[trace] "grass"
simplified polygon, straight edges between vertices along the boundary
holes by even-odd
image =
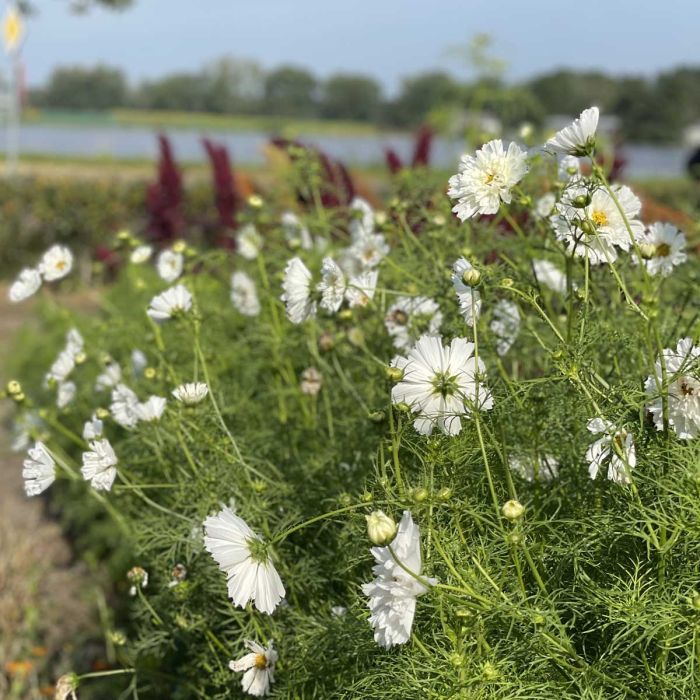
[[[314,134],[319,135],[354,136],[378,134],[379,130],[374,125],[357,122],[336,120],[302,119],[274,116],[232,115],[188,112],[124,109],[101,111],[29,110],[22,116],[26,123],[73,127],[83,126],[169,128],[196,130],[245,131],[263,131],[290,136]]]

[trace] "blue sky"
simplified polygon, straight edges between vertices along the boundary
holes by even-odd
[[[29,31],[23,52],[29,84],[41,83],[55,65],[107,63],[123,68],[132,80],[161,75],[171,71],[194,69],[224,54],[256,59],[266,68],[289,62],[309,68],[322,77],[336,71],[372,73],[392,92],[405,75],[431,69],[466,70],[445,57],[447,47],[465,43],[474,33],[485,32],[494,37],[496,52],[509,63],[507,77],[513,81],[558,67],[601,68],[613,73],[651,73],[681,64],[700,64],[700,0],[586,0],[575,3],[568,0],[138,0],[130,10],[116,13],[94,8],[87,16],[70,14],[68,0],[34,0],[40,14],[29,20]]]

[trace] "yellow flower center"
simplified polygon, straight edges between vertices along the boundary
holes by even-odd
[[[608,218],[604,211],[597,210],[592,213],[590,217],[594,224],[598,228],[605,226],[608,222]]]
[[[666,243],[661,243],[656,246],[656,257],[667,257],[671,251],[670,246]]]
[[[55,266],[57,270],[62,271],[66,268],[67,265],[65,260],[60,260],[56,262]]]
[[[492,183],[495,179],[497,175],[493,172],[488,172],[485,178],[484,182],[488,185]]]
[[[256,654],[254,666],[259,669],[267,669],[267,659],[265,654]]]

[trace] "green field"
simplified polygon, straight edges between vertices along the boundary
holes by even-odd
[[[344,135],[351,136],[376,134],[379,130],[374,125],[357,122],[310,119],[299,119],[273,116],[227,115],[193,112],[182,112],[119,109],[101,112],[84,112],[53,110],[28,110],[23,116],[23,122],[28,123],[73,126],[106,126],[221,130],[226,131],[265,131],[276,132],[290,137],[303,134],[326,135]]]

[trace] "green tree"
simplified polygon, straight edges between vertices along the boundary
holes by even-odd
[[[207,97],[207,86],[199,75],[186,73],[181,73],[169,76],[159,80],[145,82],[140,86],[135,100],[136,106],[147,109],[191,111],[204,111]]]
[[[41,105],[49,107],[82,110],[86,109],[101,110],[122,106],[127,103],[128,89],[124,74],[118,69],[100,65],[92,68],[74,67],[61,67],[54,70],[45,89],[41,93]]]
[[[361,75],[341,75],[332,76],[324,85],[321,109],[323,116],[332,119],[345,119],[361,121],[371,121],[377,119],[380,113],[382,104],[382,92],[380,86],[374,79]]]
[[[560,70],[535,78],[525,85],[534,95],[548,114],[568,114],[573,115],[592,105],[598,105],[603,111],[611,111],[617,99],[617,80],[598,72],[578,72],[570,70]]]
[[[429,72],[404,80],[400,94],[393,103],[389,104],[387,117],[391,123],[400,126],[416,126],[424,122],[432,110],[459,102],[463,96],[463,89],[447,74],[443,72]]]
[[[265,79],[264,90],[264,108],[267,113],[286,116],[311,116],[315,114],[317,107],[317,96],[318,84],[316,79],[310,72],[305,69],[292,66],[282,66],[268,74]]]

